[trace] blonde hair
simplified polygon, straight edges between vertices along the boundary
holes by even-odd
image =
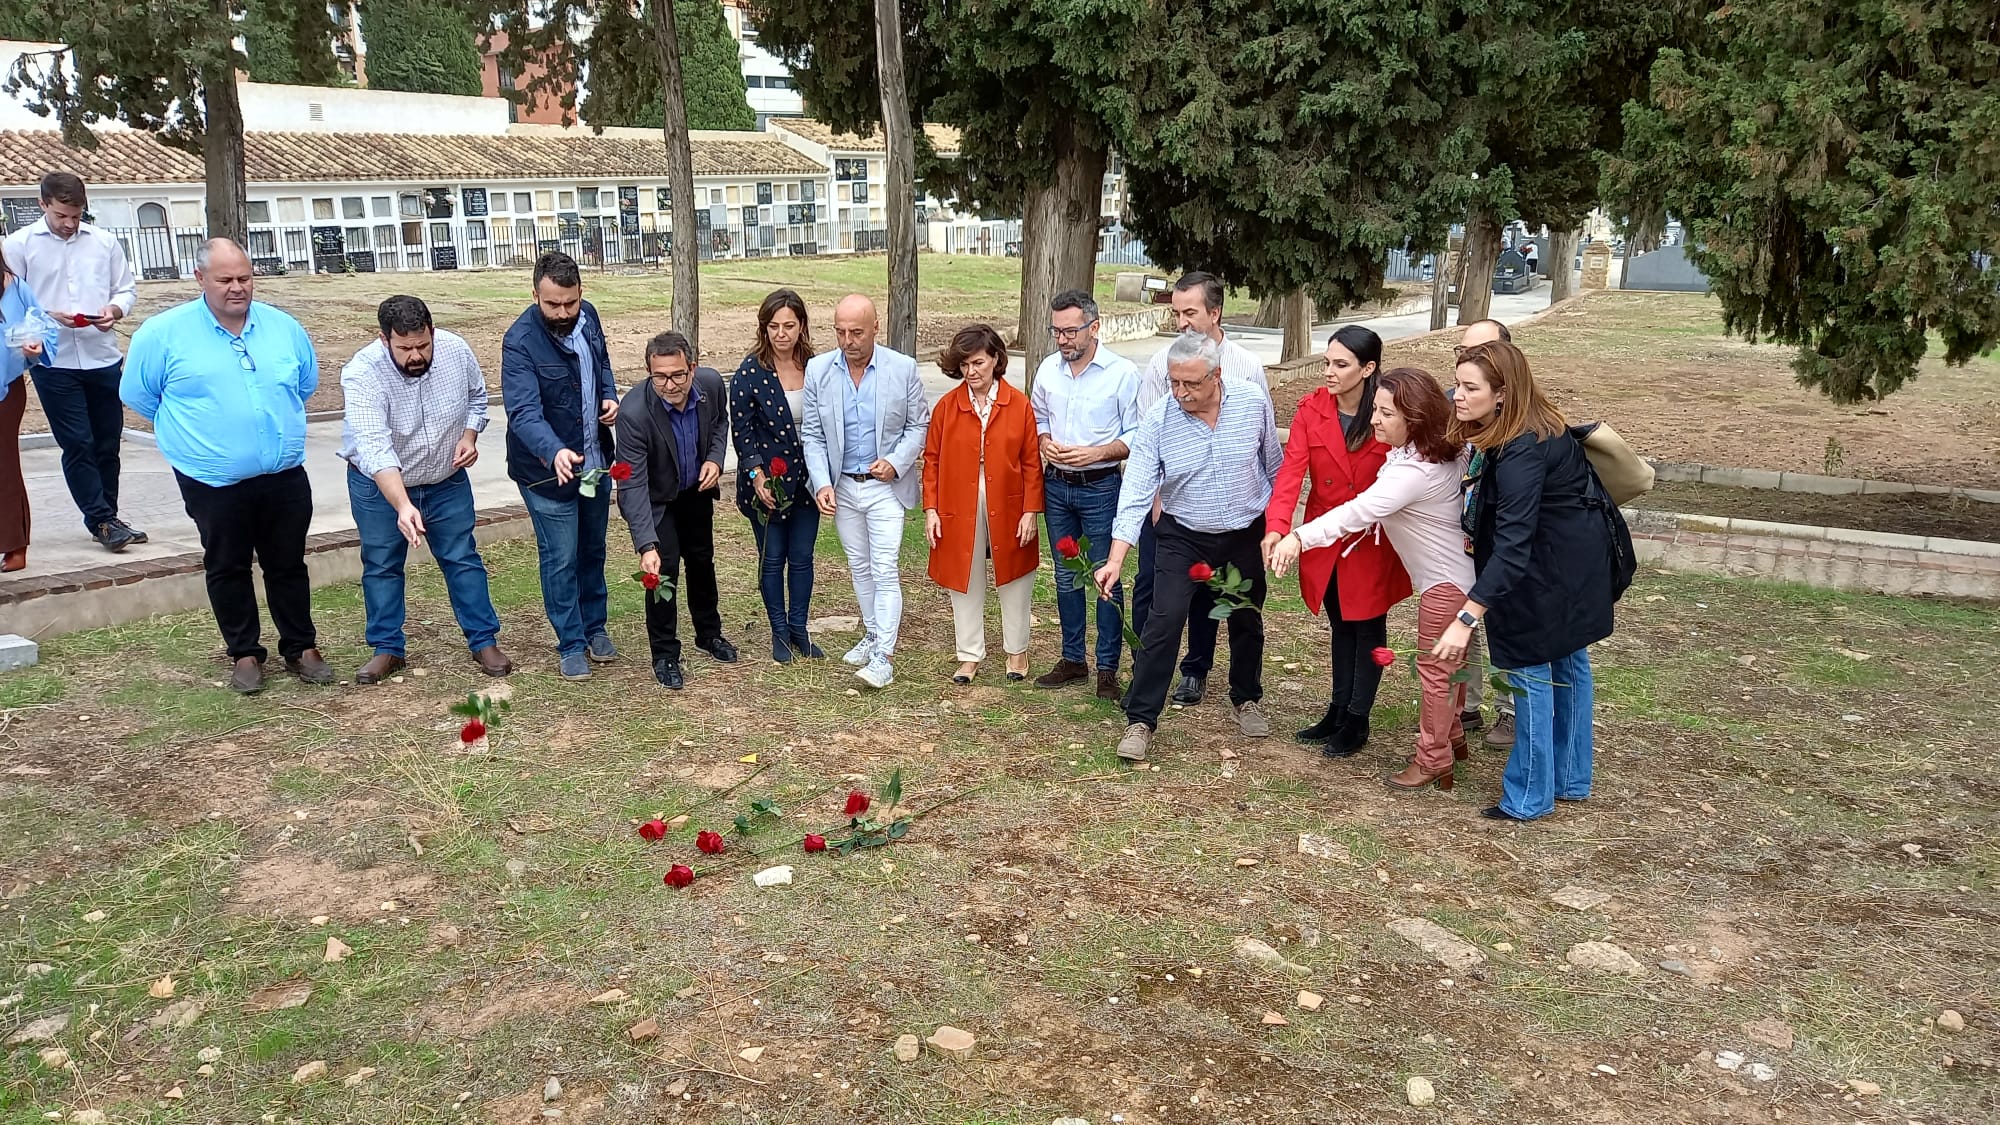
[[[1566,431],[1567,423],[1560,411],[1539,392],[1523,352],[1507,341],[1493,341],[1466,348],[1456,361],[1461,365],[1471,364],[1479,368],[1500,401],[1494,419],[1486,424],[1473,425],[1454,417],[1449,430],[1450,439],[1488,452],[1500,448],[1524,433],[1532,433],[1542,441]]]

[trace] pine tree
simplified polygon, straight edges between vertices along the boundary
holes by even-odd
[[[482,58],[471,26],[462,12],[438,0],[362,0],[360,11],[363,39],[367,43],[366,82],[371,89],[437,94],[476,96],[482,93]]]
[[[350,83],[331,48],[335,28],[323,5],[301,4],[284,0],[244,0],[240,26],[245,42],[251,81],[282,84],[336,86]]]
[[[658,67],[644,12],[612,3],[594,31],[584,54],[589,68],[588,88],[581,105],[581,117],[594,126],[657,127],[664,111]],[[676,0],[674,6],[687,103],[688,126],[693,129],[747,130],[755,127],[756,115],[748,103],[737,43],[729,32],[720,4],[713,0]]]

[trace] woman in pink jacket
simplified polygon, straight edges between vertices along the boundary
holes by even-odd
[[[1446,438],[1452,410],[1435,378],[1420,369],[1400,368],[1383,373],[1374,399],[1373,422],[1375,437],[1392,448],[1377,478],[1355,498],[1310,521],[1281,539],[1273,548],[1271,571],[1279,576],[1295,565],[1300,553],[1377,526],[1386,535],[1419,592],[1417,664],[1422,690],[1416,756],[1403,770],[1384,779],[1393,788],[1413,790],[1434,784],[1440,789],[1452,788],[1454,760],[1466,757],[1460,718],[1465,686],[1450,679],[1464,664],[1430,656],[1431,648],[1450,623],[1474,581],[1474,569],[1460,524],[1462,463],[1460,448]]]

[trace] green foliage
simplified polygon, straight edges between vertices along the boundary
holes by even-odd
[[[246,45],[251,79],[258,82],[329,86],[347,85],[349,81],[332,49],[338,29],[326,6],[277,0],[243,0],[241,28]]]
[[[363,0],[360,10],[363,37],[368,46],[365,78],[370,89],[476,96],[482,93],[482,60],[471,25],[464,13],[439,0]]]
[[[1627,199],[1653,192],[1689,227],[1689,255],[1712,281],[1730,332],[1797,345],[1796,376],[1840,402],[1880,398],[1913,377],[1933,331],[1942,338],[1947,363],[1962,364],[2000,341],[2000,297],[1990,265],[2000,241],[2000,168],[1992,149],[2000,128],[2000,49],[1991,6],[1940,0],[1859,0],[1835,5],[1789,0],[1759,0],[1723,7],[1710,18],[1708,34],[1685,50],[1664,51],[1651,72],[1651,99],[1626,110],[1623,155],[1606,169],[1606,191]]]
[[[6,79],[6,93],[20,97],[33,113],[55,117],[69,145],[93,149],[97,142],[87,126],[103,118],[156,132],[168,143],[197,152],[203,126],[201,95],[205,76],[231,75],[243,60],[231,44],[236,24],[206,0],[164,0],[139,6],[114,0],[49,0],[40,7],[43,29],[65,28],[70,54],[31,54],[22,56]]]
[[[43,7],[29,0],[0,0],[0,39],[23,41],[36,41],[42,39],[47,32],[43,24]]]
[[[659,127],[664,114],[664,97],[648,16],[629,5],[609,3],[585,50],[591,80],[580,109],[584,120],[595,126]],[[748,104],[737,44],[729,32],[720,4],[713,0],[676,0],[674,8],[689,129],[753,129],[756,115]]]

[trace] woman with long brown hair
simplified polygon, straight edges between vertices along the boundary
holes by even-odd
[[[28,366],[52,364],[58,329],[52,320],[38,333],[29,318],[42,314],[32,289],[0,261],[0,329],[5,333],[4,354],[0,354],[0,573],[25,569],[30,530],[30,512],[20,460],[19,430],[25,412]]]
[[[1440,789],[1452,788],[1454,761],[1466,757],[1461,718],[1465,687],[1451,681],[1463,661],[1429,654],[1474,583],[1474,570],[1460,526],[1461,447],[1448,438],[1452,410],[1435,378],[1423,370],[1405,367],[1384,372],[1375,391],[1372,418],[1374,438],[1391,447],[1377,479],[1357,496],[1285,535],[1272,550],[1272,572],[1282,574],[1294,565],[1303,551],[1317,549],[1380,525],[1419,592],[1417,673],[1421,682],[1420,725],[1415,757],[1402,771],[1385,778],[1391,788],[1413,790],[1434,784]]]
[[[806,361],[813,356],[806,305],[797,293],[788,288],[769,293],[759,308],[756,348],[742,361],[731,380],[729,391],[730,425],[738,463],[736,498],[738,509],[750,520],[760,559],[760,592],[771,628],[773,661],[787,664],[796,656],[819,658],[825,655],[806,633],[814,574],[813,556],[821,515],[810,497],[798,420],[803,407]]]
[[[1475,628],[1485,627],[1493,665],[1507,673],[1516,699],[1516,736],[1503,779],[1503,800],[1480,814],[1493,819],[1532,820],[1549,814],[1556,800],[1584,800],[1591,790],[1593,690],[1587,646],[1612,634],[1616,593],[1611,526],[1603,509],[1609,502],[1559,410],[1539,392],[1524,356],[1513,344],[1495,341],[1467,348],[1458,358],[1451,439],[1469,446],[1461,521],[1479,575],[1453,621],[1431,651],[1442,660],[1461,660]]]

